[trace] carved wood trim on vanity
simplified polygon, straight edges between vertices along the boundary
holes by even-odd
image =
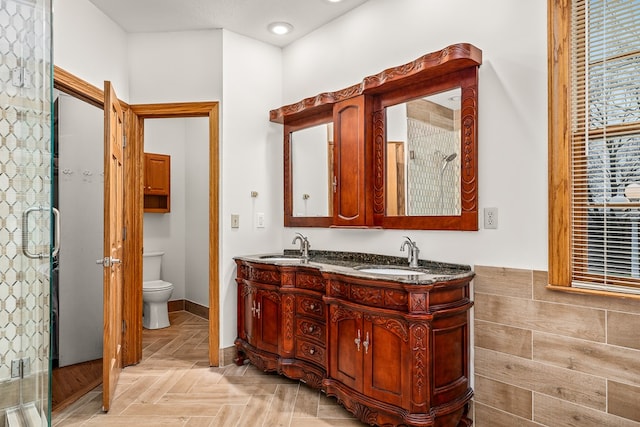
[[[261,370],[275,372],[304,382],[333,396],[359,419],[372,425],[390,426],[457,427],[469,426],[468,405],[473,393],[469,385],[469,343],[468,312],[472,304],[469,297],[470,276],[445,282],[426,284],[412,284],[359,277],[316,269],[307,265],[273,265],[236,258],[238,291],[238,337],[235,342],[239,355],[238,364],[247,359]],[[280,313],[270,317],[280,322],[277,352],[264,350],[259,338],[249,342],[247,330],[273,330],[274,325],[261,323],[265,318],[251,314],[254,298],[279,301]],[[348,385],[339,379],[341,370],[357,379]],[[275,348],[271,342],[264,347]]]

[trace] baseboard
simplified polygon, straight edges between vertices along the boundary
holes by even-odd
[[[168,302],[168,312],[182,311],[186,311],[193,314],[208,320],[209,318],[209,308],[193,302],[186,300],[183,299],[179,300],[173,300]]]
[[[204,318],[208,320],[209,318],[209,308],[193,302],[186,300],[185,301],[185,311],[189,312],[198,316]]]
[[[174,300],[168,301],[168,312],[183,311],[185,311],[185,300],[183,299],[181,300]]]
[[[224,366],[235,363],[235,359],[237,358],[237,350],[235,346],[231,346],[224,348],[220,349],[219,353],[220,359],[220,366]]]

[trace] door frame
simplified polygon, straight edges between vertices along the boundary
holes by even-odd
[[[142,266],[143,236],[143,136],[145,118],[166,118],[207,117],[209,122],[209,331],[209,366],[218,366],[220,362],[219,273],[219,102],[205,102],[131,105],[120,101],[122,107],[125,112],[127,149],[125,149],[125,227],[127,231],[127,237],[124,243],[123,265],[125,290],[123,316],[127,326],[123,338],[123,367],[138,363],[142,360]],[[66,93],[104,110],[104,91],[98,88],[57,66],[54,66],[54,87]]]
[[[209,293],[209,366],[220,366],[220,354],[219,333],[220,329],[219,308],[219,169],[219,102],[186,102],[179,103],[137,104],[131,106],[131,118],[128,139],[131,153],[139,159],[136,163],[139,167],[131,174],[139,176],[137,180],[126,181],[140,193],[137,198],[139,213],[132,220],[135,224],[136,235],[133,240],[140,244],[136,249],[142,262],[143,183],[144,133],[144,119],[208,117],[209,143]],[[142,332],[142,301],[132,309],[137,309],[134,319],[138,319],[140,324],[139,331]],[[140,290],[136,295],[142,296],[142,277],[140,268],[140,280],[134,283],[139,283]]]

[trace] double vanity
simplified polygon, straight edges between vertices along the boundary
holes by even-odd
[[[365,423],[383,426],[469,426],[468,407],[472,394],[469,381],[469,310],[471,305],[469,285],[474,275],[469,266],[438,263],[418,259],[411,268],[406,258],[350,252],[312,251],[307,250],[307,257],[300,251],[237,257],[238,329],[237,348],[239,365],[247,359],[260,369],[300,380],[335,397],[351,412]]]

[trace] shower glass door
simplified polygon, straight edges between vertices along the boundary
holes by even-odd
[[[16,427],[49,426],[50,318],[50,284],[54,217],[51,208],[51,181],[52,177],[51,144],[51,0],[0,0],[0,426]]]

